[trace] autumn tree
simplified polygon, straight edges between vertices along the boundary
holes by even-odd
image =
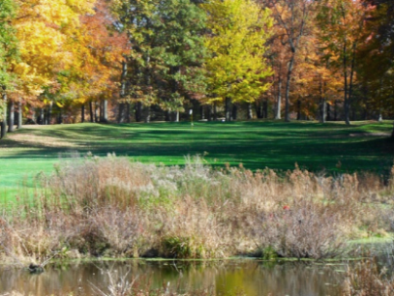
[[[290,99],[291,87],[295,64],[300,44],[304,36],[308,34],[309,25],[311,20],[311,15],[314,6],[314,2],[309,0],[261,0],[260,3],[271,8],[273,16],[275,19],[275,31],[283,46],[286,46],[287,52],[287,61],[284,63],[286,68],[285,87],[285,121],[290,121]]]
[[[350,124],[350,108],[354,87],[356,68],[356,62],[357,50],[361,40],[365,16],[363,7],[359,1],[349,0],[325,0],[320,2],[320,12],[318,17],[320,28],[319,34],[322,46],[329,61],[332,66],[341,69],[343,75],[344,113],[344,117],[346,124]]]
[[[367,12],[366,29],[364,33],[364,42],[359,54],[362,61],[361,65],[361,69],[363,76],[363,86],[364,90],[368,95],[368,104],[373,108],[378,111],[378,117],[381,121],[385,110],[387,114],[393,113],[394,83],[394,20],[393,16],[394,10],[394,2],[385,0],[364,0]],[[391,137],[394,138],[394,129]]]
[[[274,36],[270,38],[269,47],[269,52],[268,57],[274,73],[271,78],[272,82],[271,92],[274,102],[274,119],[280,120],[282,116],[281,111],[282,111],[282,107],[283,89],[285,78],[287,74],[286,68],[286,64],[289,58],[287,49],[282,42],[281,37],[277,35],[277,30],[274,30]]]
[[[296,111],[298,120],[303,119],[308,119],[317,118],[323,123],[328,119],[335,119],[330,116],[336,113],[336,102],[341,94],[340,90],[342,87],[342,77],[336,68],[330,66],[320,45],[318,35],[316,31],[317,27],[311,24],[309,34],[303,38],[299,47],[299,52],[296,59],[293,77],[293,85],[291,95],[293,102],[292,111]],[[334,105],[334,112],[331,112],[331,105]]]
[[[11,102],[11,110],[15,101],[24,101],[34,106],[42,107],[49,103],[51,107],[52,101],[47,98],[41,96],[47,88],[57,87],[57,76],[60,71],[68,70],[75,60],[68,46],[68,42],[74,37],[75,28],[79,26],[79,16],[86,13],[93,13],[92,7],[94,0],[86,0],[80,1],[76,0],[64,1],[50,0],[46,1],[42,0],[26,0],[20,2],[17,17],[13,20],[13,24],[16,29],[16,36],[20,43],[20,60],[10,64],[7,70],[17,78],[14,91],[10,95],[13,99]],[[10,120],[9,126],[11,131],[14,123]]]
[[[206,61],[208,93],[212,95],[207,99],[208,103],[216,102],[225,103],[226,120],[231,120],[230,109],[231,103],[238,102],[252,103],[271,86],[265,79],[273,73],[263,54],[267,51],[266,43],[272,32],[273,20],[269,9],[261,10],[257,4],[251,1],[239,0],[216,0],[203,5],[209,16],[208,27],[210,33],[206,39],[206,46],[210,55]]]
[[[98,0],[94,6],[94,13],[85,14],[80,16],[80,25],[75,27],[70,35],[65,45],[72,54],[73,61],[67,69],[58,73],[57,77],[57,81],[59,88],[54,92],[50,90],[44,94],[50,98],[57,104],[60,112],[65,105],[78,106],[82,106],[81,118],[84,122],[85,108],[86,103],[89,103],[90,122],[97,121],[108,122],[108,99],[113,97],[118,91],[119,74],[121,70],[121,64],[123,60],[123,55],[128,52],[127,36],[119,32],[115,27],[115,19],[111,14],[110,9],[106,0]],[[101,109],[98,117],[97,109]]]

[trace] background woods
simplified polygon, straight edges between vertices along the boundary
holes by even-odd
[[[169,121],[190,120],[191,110],[196,120],[272,118],[290,120],[344,120],[348,125],[353,120],[392,118],[394,61],[393,2],[386,0],[330,0],[318,1],[296,0],[261,0],[257,1],[237,0],[215,1],[167,0],[163,1],[103,0],[66,1],[54,0],[0,0],[0,71],[1,101],[0,106],[1,136],[24,123],[46,124],[80,122],[121,122],[161,120]]]

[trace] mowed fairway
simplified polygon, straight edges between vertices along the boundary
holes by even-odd
[[[138,161],[168,165],[183,164],[186,156],[202,155],[207,163],[218,166],[243,164],[244,167],[255,170],[267,167],[281,170],[292,169],[296,162],[302,168],[330,173],[334,172],[371,171],[380,174],[387,174],[394,160],[394,144],[388,139],[392,128],[392,122],[376,123],[361,122],[348,126],[338,123],[323,124],[306,122],[296,122],[288,123],[267,121],[263,122],[196,122],[192,127],[190,123],[162,123],[109,125],[91,124],[59,125],[49,126],[28,126],[12,134],[8,134],[6,139],[0,141],[0,194],[5,191],[14,192],[25,178],[30,178],[40,172],[50,172],[55,164],[62,158],[74,157],[77,153],[83,155],[90,151],[95,155],[104,156],[108,153],[114,153],[119,156],[126,156]]]

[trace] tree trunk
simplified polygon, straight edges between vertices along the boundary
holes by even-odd
[[[44,109],[42,108],[40,108],[40,111],[37,121],[38,124],[43,125],[44,123]]]
[[[141,102],[137,102],[135,105],[135,117],[137,122],[141,122],[142,120],[142,104]]]
[[[232,120],[237,120],[237,109],[238,109],[236,104],[233,104],[232,109]]]
[[[208,105],[208,116],[207,117],[208,121],[212,121],[212,105]]]
[[[217,104],[215,101],[213,104],[213,120],[216,121],[217,121],[217,117],[218,119],[217,114]]]
[[[298,99],[297,102],[297,120],[301,120],[301,100]]]
[[[15,105],[13,101],[10,101],[9,105],[9,109],[8,126],[8,132],[12,132],[14,131],[14,127],[15,121],[14,123],[15,115]]]
[[[263,118],[267,119],[268,117],[268,102],[266,99],[264,102],[263,100],[262,107],[262,114]]]
[[[323,88],[323,84],[320,80],[320,92],[321,108],[320,121],[321,123],[325,123],[326,121],[327,111],[327,107],[326,100],[324,96],[324,92],[325,86],[324,84],[324,90]]]
[[[349,93],[348,91],[348,105],[350,109],[350,107],[352,102],[353,92],[353,82],[355,65],[356,47],[356,42],[353,42],[352,51],[352,56],[350,72]],[[354,121],[355,119],[355,111],[354,106],[352,111],[353,119]],[[346,123],[350,125],[350,121]]]
[[[323,96],[321,106],[321,123],[325,123],[326,122],[327,112],[327,104],[325,99]]]
[[[363,120],[367,120],[368,116],[368,109],[367,105],[365,109],[364,107],[363,118]]]
[[[46,124],[49,125],[51,124],[52,113],[53,107],[53,103],[51,100],[48,107],[47,117]]]
[[[225,119],[226,121],[230,121],[231,119],[231,111],[230,107],[231,103],[231,99],[227,97],[225,99]]]
[[[282,81],[281,77],[279,77],[278,86],[278,95],[276,105],[275,114],[275,118],[276,120],[280,120],[281,118],[281,99]]]
[[[326,102],[327,111],[327,115],[326,119],[327,121],[331,121],[332,120],[331,115],[331,105]]]
[[[128,102],[126,102],[125,105],[125,121],[126,123],[130,123],[131,121],[130,103]]]
[[[262,103],[260,100],[256,102],[255,105],[255,111],[257,119],[261,119],[262,117]]]
[[[249,102],[247,106],[248,108],[248,118],[250,121],[253,117],[252,104],[250,103]]]
[[[90,101],[89,104],[90,121],[92,124],[94,121],[94,114],[93,105],[93,101]]]
[[[81,109],[81,122],[84,123],[85,121],[85,104],[82,104]]]
[[[123,123],[124,119],[124,110],[125,104],[123,103],[119,103],[118,107],[117,122],[119,123]]]
[[[95,102],[94,106],[94,110],[95,122],[99,122],[99,103],[97,102]]]
[[[62,110],[60,107],[58,116],[57,120],[57,124],[62,124],[63,122],[63,117]]]
[[[295,57],[295,51],[294,51],[290,60],[288,67],[287,79],[286,84],[285,103],[285,121],[288,122],[290,121],[290,87],[293,69],[294,65]]]
[[[148,106],[144,109],[146,109],[145,112],[146,113],[145,116],[145,123],[150,123],[151,115],[151,108],[152,107]]]
[[[100,119],[101,122],[106,123],[108,122],[108,100],[104,100],[102,103],[102,107],[100,115],[101,118]]]
[[[381,110],[379,112],[378,118],[378,122],[382,122],[383,120],[383,116]]]
[[[350,109],[348,98],[348,79],[347,60],[347,49],[346,38],[344,39],[343,52],[343,61],[344,85],[344,119],[346,124],[349,125],[350,125],[349,113]]]
[[[122,97],[123,99],[126,95],[127,90],[126,90],[128,69],[127,64],[127,59],[122,62],[121,85],[120,94],[121,99]],[[124,113],[125,103],[119,103],[118,109],[117,120],[118,123],[122,123],[124,120]],[[129,115],[128,118],[130,117]],[[125,119],[128,120],[130,119]]]
[[[175,114],[175,122],[179,122],[179,118],[180,114],[179,116],[179,111],[176,111]]]
[[[5,137],[6,133],[7,125],[7,96],[5,92],[2,95],[3,102],[4,106],[3,113],[3,121],[1,122],[1,126],[0,139]]]
[[[34,107],[33,110],[31,117],[31,120],[33,124],[36,124],[37,122],[37,111]]]
[[[45,109],[43,111],[43,119],[44,117],[43,121],[43,125],[48,125],[48,111],[49,110]]]
[[[141,122],[142,120],[142,106],[141,102],[137,102],[134,107],[135,119],[136,122]]]
[[[23,115],[22,106],[22,98],[19,98],[18,107],[18,124],[17,128],[19,129],[22,128]]]
[[[126,91],[126,88],[127,80],[126,80],[128,72],[127,65],[127,60],[126,60],[122,62],[122,66],[121,81],[121,85],[120,96],[121,98],[125,97],[127,89]]]
[[[200,108],[200,110],[201,120],[205,120],[206,119],[205,116],[205,107],[203,104]]]
[[[337,103],[338,105],[338,100],[335,100],[334,103],[334,121],[337,121],[338,119],[337,114],[338,116],[338,110],[337,110],[338,108]]]
[[[165,112],[165,120],[166,122],[170,122],[171,120],[171,111],[167,110]]]

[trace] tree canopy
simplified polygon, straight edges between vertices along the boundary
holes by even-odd
[[[223,115],[228,120],[237,119],[237,109],[247,110],[248,118],[262,118],[266,117],[291,119],[344,120],[348,125],[353,120],[390,118],[394,116],[393,100],[394,54],[394,2],[387,0],[324,0],[320,1],[298,0],[214,0],[210,1],[178,0],[67,0],[0,0],[0,84],[2,88],[1,120],[6,118],[5,106],[9,105],[9,125],[13,125],[14,113],[23,114],[30,122],[44,123],[85,121],[85,104],[89,105],[90,121],[122,121],[177,120],[189,118],[189,110],[199,110],[198,118],[211,120]]]

